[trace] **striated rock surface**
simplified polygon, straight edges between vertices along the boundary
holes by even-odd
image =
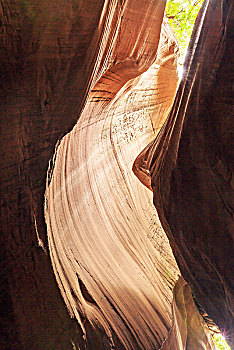
[[[86,319],[85,328],[89,335],[87,339],[83,339],[83,330],[76,321],[71,320],[61,296],[53,274],[49,255],[43,209],[45,186],[49,159],[53,155],[56,142],[74,125],[83,107],[88,92],[95,86],[96,91],[93,90],[93,101],[102,96],[107,103],[110,97],[103,87],[105,80],[111,81],[111,100],[128,80],[138,76],[147,69],[155,61],[163,16],[165,1],[147,1],[140,5],[138,1],[77,1],[64,3],[59,1],[49,3],[45,1],[3,1],[1,5],[1,21],[3,28],[1,35],[1,138],[1,246],[3,250],[1,265],[2,306],[4,311],[1,317],[1,349],[44,349],[95,348],[99,342],[99,333],[103,334],[102,330],[94,332]],[[154,221],[155,211],[152,215]],[[109,78],[104,74],[110,74]]]
[[[138,64],[132,59],[125,58],[106,71],[93,87],[83,112],[77,124],[69,134],[63,138],[57,149],[53,175],[46,192],[46,220],[48,228],[49,246],[54,269],[63,297],[70,312],[80,322],[85,338],[89,337],[86,328],[87,319],[95,330],[101,330],[105,337],[100,339],[99,348],[117,346],[126,349],[159,349],[170,329],[172,320],[171,304],[172,300],[172,289],[177,279],[178,269],[152,203],[152,193],[145,189],[132,172],[132,164],[139,151],[152,139],[164,120],[168,109],[173,100],[177,84],[176,63],[177,46],[169,25],[164,21],[157,59],[152,56],[152,64],[146,72],[135,78],[141,66],[146,69],[151,62],[145,63],[144,55],[140,56]],[[147,39],[151,43],[160,33],[161,26],[156,24]],[[135,41],[124,50],[126,56],[131,54]],[[129,8],[122,18],[123,28],[128,17]],[[139,52],[145,51],[146,40],[142,40]],[[167,76],[171,76],[173,88],[166,84]],[[125,82],[126,74],[128,79],[133,78],[120,90],[121,85]],[[116,95],[116,86],[120,89]]]
[[[145,157],[136,157],[148,143],[154,146],[154,138],[165,121],[177,87],[176,61],[178,48],[168,23],[163,17],[165,4],[164,0],[88,1],[36,1],[4,0],[0,8],[2,30],[0,38],[1,71],[0,80],[2,94],[0,102],[1,120],[0,188],[1,192],[1,289],[2,303],[0,348],[14,350],[89,349],[164,349],[179,349],[212,349],[213,345],[205,324],[194,305],[189,287],[181,277],[177,282],[180,273],[169,244],[152,203],[152,194],[133,175],[132,168],[135,158],[134,170],[151,189]],[[185,266],[176,256],[184,276],[188,282]],[[223,17],[229,12],[224,8]],[[143,153],[148,155],[149,146]]]

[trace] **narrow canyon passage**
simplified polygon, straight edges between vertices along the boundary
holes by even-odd
[[[231,118],[233,111],[232,69],[233,3],[228,0],[205,0],[196,22],[185,63],[185,70],[180,85],[177,77],[178,44],[165,16],[166,0],[92,0],[18,1],[4,0],[0,6],[0,17],[3,29],[0,35],[1,50],[0,83],[2,94],[0,102],[1,126],[0,182],[1,236],[1,284],[0,350],[105,350],[214,350],[214,344],[206,322],[201,314],[211,318],[225,335],[233,350],[233,285],[232,281],[233,183]]]

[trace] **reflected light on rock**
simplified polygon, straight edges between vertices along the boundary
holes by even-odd
[[[183,68],[183,64],[178,64],[177,69],[179,80],[180,81],[181,81],[183,74],[184,69]]]

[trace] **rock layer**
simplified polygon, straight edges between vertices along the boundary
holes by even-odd
[[[49,230],[49,244],[54,270],[65,301],[69,310],[80,322],[87,338],[84,319],[88,319],[95,329],[103,329],[107,337],[104,341],[116,346],[113,331],[125,349],[156,349],[160,347],[171,326],[171,314],[172,288],[179,273],[164,233],[158,221],[156,213],[152,205],[152,194],[138,182],[131,170],[133,161],[139,151],[154,135],[154,130],[160,126],[173,99],[176,87],[176,43],[167,23],[165,23],[159,49],[160,55],[147,72],[132,80],[115,95],[115,81],[117,76],[120,87],[121,76],[125,77],[126,61],[131,69],[131,63],[124,57],[124,63],[117,63],[118,75],[115,66],[106,71],[93,88],[83,112],[76,126],[61,142],[57,150],[52,179],[46,193],[46,219]],[[165,88],[161,89],[169,73],[174,80],[174,88],[165,95]],[[135,77],[136,71],[128,68],[128,77]],[[142,40],[143,48],[146,40]],[[102,90],[105,81],[105,91]],[[162,58],[164,53],[165,62]],[[112,93],[115,97],[111,99]]]

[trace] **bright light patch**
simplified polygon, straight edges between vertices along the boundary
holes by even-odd
[[[179,80],[181,80],[183,75],[183,65],[179,64],[178,63],[177,68]]]
[[[215,345],[216,350],[231,350],[226,341],[224,336],[221,334],[215,334],[214,333],[213,338]]]

